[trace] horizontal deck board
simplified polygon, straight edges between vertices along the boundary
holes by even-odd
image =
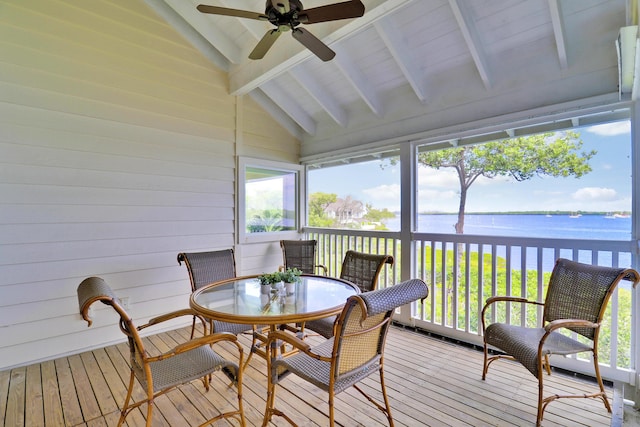
[[[485,382],[481,380],[482,352],[410,330],[393,326],[387,340],[385,358],[385,379],[396,426],[529,426],[535,423],[537,384],[532,375],[518,364],[507,361],[498,361],[492,365]],[[7,427],[27,425],[100,427],[116,425],[129,381],[128,346],[122,343],[116,345],[0,373],[0,418]],[[158,398],[154,410],[154,426],[196,426],[207,418],[236,407],[235,390],[224,375],[216,374],[207,393],[201,381],[194,381]],[[288,376],[277,389],[276,406],[287,413],[302,426],[325,426],[328,422],[328,406],[325,393],[297,377]],[[552,402],[547,409],[543,423],[544,427],[575,426],[610,426],[611,418],[600,401],[592,399],[572,399]],[[266,394],[266,362],[255,354],[244,373],[243,386],[243,403],[248,426],[262,425]],[[387,426],[386,418],[376,410],[355,389],[349,389],[336,397],[335,409],[337,425],[374,427]],[[544,385],[549,392],[565,393],[580,390],[594,391],[598,386],[593,382],[554,371]],[[189,338],[190,328],[184,328],[145,338],[149,351],[164,351]],[[146,410],[144,406],[128,415],[127,426],[145,425]],[[362,381],[362,388],[377,397],[381,397],[378,378],[374,375]],[[217,349],[224,357],[234,357],[235,346],[223,342]],[[286,426],[286,420],[274,417],[271,426]],[[240,336],[244,350],[250,346],[249,336]],[[141,399],[142,391],[138,388],[134,393],[134,399]],[[215,425],[230,425],[226,420]]]

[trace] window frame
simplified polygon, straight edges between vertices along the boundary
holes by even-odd
[[[238,244],[255,243],[275,241],[283,239],[293,238],[301,232],[303,219],[305,218],[305,207],[302,203],[303,198],[303,190],[306,189],[305,182],[305,166],[298,164],[239,156],[237,167],[237,207],[236,216]],[[295,174],[294,197],[295,212],[294,216],[295,224],[294,230],[273,231],[256,233],[251,233],[247,232],[246,227],[248,222],[245,216],[246,210],[246,178],[247,168],[257,168]]]

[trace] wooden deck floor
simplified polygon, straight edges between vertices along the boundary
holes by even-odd
[[[534,378],[519,365],[506,361],[494,363],[486,381],[481,381],[482,352],[397,327],[393,327],[388,337],[385,366],[387,386],[396,426],[534,426],[537,387]],[[122,344],[0,373],[0,423],[6,427],[31,426],[114,426],[118,418],[118,406],[122,404],[128,377],[127,347]],[[233,391],[226,388],[227,382],[214,380],[212,389],[206,394],[201,382],[196,381],[157,399],[153,426],[195,426],[204,419],[201,411],[216,411],[210,401],[221,411],[233,404]],[[302,426],[328,425],[326,395],[298,378],[288,377],[285,386],[278,388],[278,407],[288,413]],[[592,399],[571,399],[552,403],[545,413],[544,426],[610,426],[612,418],[600,402]],[[248,426],[261,425],[266,393],[266,363],[259,357],[254,357],[244,375],[244,403]],[[355,390],[348,390],[338,396],[336,408],[337,423],[342,426],[386,426],[385,417],[367,403]],[[548,391],[567,392],[578,387],[596,390],[595,384],[554,372],[547,383]],[[187,329],[182,329],[149,338],[158,349],[173,345],[174,340],[188,337]],[[138,410],[126,418],[130,426],[145,425],[142,413]],[[377,375],[363,381],[367,388],[378,389]],[[275,419],[273,425],[286,425],[283,419]],[[243,342],[249,345],[249,338],[242,337]],[[230,425],[225,420],[217,425]]]

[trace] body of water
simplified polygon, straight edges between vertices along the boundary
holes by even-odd
[[[631,218],[609,215],[583,215],[579,216],[563,215],[523,214],[466,214],[465,219],[464,233],[475,235],[506,236],[544,238],[583,239],[608,240],[629,240],[631,236]],[[457,215],[451,214],[419,214],[418,219],[418,232],[453,234],[455,230],[454,226],[457,220]],[[398,231],[400,227],[400,218],[396,217],[385,223],[389,230]]]
[[[578,239],[613,240],[628,241],[631,237],[631,218],[609,215],[580,215],[508,214],[466,214],[465,219],[464,233],[470,235],[545,238]],[[456,232],[454,226],[457,220],[457,215],[439,214],[421,214],[418,218],[418,232],[452,234]],[[535,248],[527,248],[527,269],[536,269],[537,259]],[[543,256],[543,271],[550,272],[553,268],[555,261],[553,254],[549,253]],[[400,226],[400,218],[396,217],[386,223],[389,230],[398,231]],[[514,248],[511,254],[512,265],[518,266],[520,262],[520,249]],[[611,265],[611,253],[600,253],[600,261],[601,265]],[[630,266],[631,260],[631,254],[620,254],[620,266]],[[497,256],[506,257],[506,248],[499,247]],[[578,261],[590,263],[589,254],[584,254],[585,259],[578,259]],[[491,251],[490,247],[486,246],[485,251]],[[452,249],[452,245],[448,245],[448,249]]]

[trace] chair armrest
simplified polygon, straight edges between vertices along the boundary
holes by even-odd
[[[241,353],[242,353],[242,349],[237,343],[238,337],[229,332],[222,332],[220,333],[216,333],[198,338],[192,339],[184,343],[178,345],[166,352],[156,356],[148,357],[147,361],[152,362],[169,358],[205,345],[210,345],[222,341],[229,341],[237,344]]]
[[[485,314],[487,309],[493,304],[500,302],[506,302],[521,303],[537,305],[543,305],[545,304],[537,301],[533,301],[523,297],[509,296],[494,296],[488,298],[485,303],[482,309],[481,314],[482,329],[483,333],[486,328],[485,319]]]
[[[586,320],[578,319],[559,319],[548,323],[544,327],[545,331],[550,332],[562,328],[570,328],[577,327],[592,328],[596,328],[600,326],[600,324],[591,322]]]
[[[318,264],[317,266],[316,264],[316,269],[321,270],[323,271],[323,275],[325,275],[326,276],[328,271],[327,267],[324,265],[322,265]]]
[[[183,316],[193,316],[198,314],[191,309],[185,308],[187,309],[183,309],[167,313],[153,318],[148,321],[147,324],[143,325],[138,328],[139,329],[157,324],[176,318]]]
[[[485,306],[488,305],[498,302],[503,301],[511,302],[526,303],[533,303],[542,304],[535,301],[531,301],[526,298],[513,296],[495,296],[488,298],[485,303]]]
[[[296,336],[286,332],[282,331],[271,331],[268,335],[265,345],[268,346],[273,342],[281,341],[286,343],[302,351],[307,352],[311,349],[310,345],[301,339]]]
[[[207,332],[207,322],[201,315],[197,314],[194,310],[187,308],[178,310],[161,315],[153,318],[149,320],[146,324],[138,326],[137,329],[139,331],[144,329],[161,323],[170,320],[180,317],[185,316],[193,316],[199,319],[205,329],[205,335]]]

